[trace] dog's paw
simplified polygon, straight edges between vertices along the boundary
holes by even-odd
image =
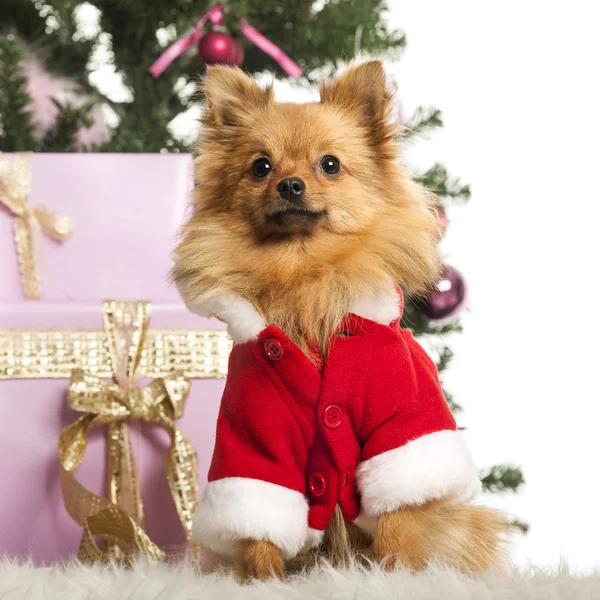
[[[242,542],[242,577],[245,579],[253,579],[266,580],[272,578],[276,578],[283,579],[284,573],[284,565],[280,549],[276,545],[269,541],[265,540],[246,540]]]

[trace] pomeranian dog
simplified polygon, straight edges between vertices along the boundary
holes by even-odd
[[[468,503],[479,488],[478,475],[441,392],[434,364],[406,330],[401,330],[402,291],[423,292],[436,280],[440,266],[437,246],[440,230],[435,199],[416,184],[399,160],[397,123],[390,117],[391,97],[380,61],[353,65],[335,80],[322,83],[319,102],[300,104],[274,102],[272,87],[263,88],[236,67],[210,66],[201,86],[207,101],[196,164],[196,193],[193,209],[175,253],[173,277],[188,308],[199,314],[218,317],[227,323],[234,343],[217,429],[217,439],[209,479],[195,520],[194,537],[219,555],[233,557],[247,577],[283,576],[286,562],[309,551],[346,556],[354,540],[363,540],[360,551],[391,568],[398,564],[417,570],[436,560],[471,573],[501,564],[503,539],[509,528],[504,517],[491,509]]]

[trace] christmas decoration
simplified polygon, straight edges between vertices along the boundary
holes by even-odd
[[[209,10],[198,22],[193,32],[177,40],[148,68],[155,79],[179,56],[195,43],[199,43],[200,56],[209,64],[220,62],[234,65],[241,65],[244,56],[242,48],[227,34],[214,31],[204,35],[203,29],[208,20],[215,26],[221,26],[223,19],[223,9],[219,4]],[[298,65],[275,44],[266,38],[256,29],[250,25],[245,19],[240,19],[239,24],[239,29],[242,34],[262,51],[273,58],[287,74],[293,77],[300,77],[304,70]],[[207,43],[204,38],[210,38]]]
[[[84,561],[108,558],[90,543],[90,537],[109,528],[119,529],[118,546],[128,551],[139,545],[153,558],[161,558],[161,551],[180,553],[186,541],[185,526],[180,516],[192,513],[196,481],[203,488],[214,439],[214,429],[232,342],[219,322],[199,322],[180,305],[153,303],[153,325],[146,322],[150,306],[148,302],[3,302],[0,288],[0,396],[4,399],[0,436],[7,451],[0,456],[0,470],[11,489],[0,496],[0,515],[6,525],[0,528],[0,553],[10,556],[28,556],[36,565],[65,560],[77,552],[85,527]],[[128,374],[136,363],[135,378],[152,382],[141,389],[129,385]],[[195,462],[185,438],[191,440],[199,457],[196,477],[187,468]],[[131,448],[135,454],[136,469],[127,456]],[[57,458],[57,439],[61,439],[61,462]],[[112,557],[121,552],[114,546],[110,551]],[[106,491],[106,471],[112,484]],[[68,405],[65,401],[65,390],[69,388]],[[74,416],[71,408],[85,413]],[[71,251],[65,246],[61,255]]]
[[[427,318],[433,320],[442,320],[454,318],[462,308],[466,299],[466,284],[461,274],[453,267],[447,265],[443,267],[441,276],[434,289],[426,298],[416,300],[415,303],[419,311]]]
[[[196,123],[179,128],[175,123],[195,120],[185,112],[195,108],[196,98],[190,93],[206,64],[198,59],[197,43],[209,30],[224,31],[244,46],[243,68],[250,72],[272,71],[278,76],[303,76],[315,82],[323,73],[332,71],[340,58],[354,57],[357,24],[361,25],[360,48],[365,54],[401,50],[405,44],[405,36],[386,21],[386,0],[356,0],[341,7],[336,3],[301,3],[296,7],[257,0],[222,0],[218,8],[211,2],[144,3],[132,3],[125,12],[105,10],[95,3],[75,3],[65,0],[34,4],[27,10],[18,9],[19,0],[10,0],[16,9],[7,10],[0,39],[0,151],[27,150],[53,152],[87,151],[148,153],[189,151]],[[166,49],[166,63],[189,50],[152,85],[148,80],[148,68]],[[205,19],[190,40],[186,35],[208,8],[225,16],[218,25]],[[59,111],[69,117],[69,127],[64,126],[65,120],[43,120],[48,113],[43,107],[55,110],[53,98],[61,104]],[[185,37],[170,48],[160,45],[173,30]],[[28,92],[29,60],[33,55],[38,63],[32,70],[32,97]],[[45,93],[48,89],[69,90],[66,94]],[[273,59],[273,55],[284,61],[286,71]],[[45,133],[54,130],[52,139],[44,142]],[[32,125],[32,120],[44,124],[38,128]],[[91,125],[88,129],[83,122],[85,117]]]
[[[74,520],[85,528],[78,557],[83,562],[93,562],[111,557],[122,558],[133,550],[157,561],[165,556],[144,531],[144,511],[127,426],[128,419],[139,419],[162,426],[172,438],[165,462],[166,474],[177,510],[188,539],[191,535],[192,519],[198,504],[198,469],[196,453],[191,443],[175,424],[175,420],[182,416],[190,385],[189,380],[178,372],[155,380],[142,389],[136,387],[135,381],[150,318],[150,302],[119,303],[110,301],[103,304],[104,327],[112,359],[114,385],[78,367],[72,370],[67,400],[71,408],[85,414],[64,429],[59,437],[59,455],[61,467],[61,485],[66,509]],[[108,499],[95,495],[76,480],[74,472],[84,456],[89,431],[98,426],[107,426],[109,472]],[[111,536],[101,551],[95,543],[93,535]]]
[[[42,250],[38,239],[40,231],[58,241],[64,241],[70,236],[74,228],[74,222],[68,217],[55,212],[45,207],[31,207],[27,205],[31,186],[31,155],[27,152],[15,154],[13,162],[0,153],[0,203],[14,215],[14,239],[21,276],[21,283],[25,297],[31,299],[39,299],[41,295],[41,283],[36,260]]]
[[[198,43],[199,55],[201,59],[207,64],[227,64],[237,66],[241,66],[244,57],[244,53],[242,48],[232,37],[225,33],[216,31],[211,31],[202,37]]]
[[[103,379],[113,377],[111,348],[105,331],[78,325],[55,329],[42,328],[4,329],[0,321],[0,380],[70,379],[75,365],[85,367],[86,372]],[[189,327],[185,329],[152,329],[146,334],[137,373],[140,378],[166,377],[175,370],[182,370],[189,379],[220,379],[226,376],[231,342],[225,330],[194,330]],[[49,316],[44,320],[52,321],[52,306],[58,307],[55,313],[65,321],[64,309],[56,303],[49,303]],[[183,311],[173,310],[170,316],[170,320],[177,320]],[[18,316],[9,314],[3,321],[16,321]],[[33,390],[29,395],[39,394],[39,390]],[[80,313],[84,312],[80,305]]]
[[[105,298],[145,298],[157,302],[178,303],[178,294],[164,277],[171,265],[170,255],[181,214],[185,211],[193,187],[191,155],[185,154],[32,153],[19,155],[2,154],[0,165],[5,172],[0,181],[5,183],[19,174],[17,186],[23,190],[26,175],[31,176],[31,193],[18,202],[13,192],[0,192],[0,301],[20,302],[24,296],[19,261],[29,273],[34,265],[41,281],[41,299],[58,302],[73,300],[98,302]],[[28,224],[32,235],[29,254],[34,260],[18,261],[16,241],[21,245],[30,241],[29,235],[14,239],[15,225],[21,228]],[[76,227],[66,241],[60,242],[52,238],[67,236],[74,222]],[[144,219],[135,221],[135,215],[144,214]],[[14,209],[6,208],[7,199]],[[26,211],[22,218],[17,217],[22,210]],[[33,280],[28,274],[23,282]],[[42,210],[43,205],[53,210]]]

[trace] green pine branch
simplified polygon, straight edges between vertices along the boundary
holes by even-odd
[[[484,490],[495,493],[509,491],[516,492],[525,482],[524,477],[520,468],[509,465],[503,464],[492,467],[481,479]]]
[[[406,126],[402,136],[402,140],[409,140],[416,137],[422,137],[433,130],[439,128],[443,127],[443,123],[442,114],[440,110],[434,107],[425,107],[421,106],[416,109]]]
[[[440,163],[435,163],[431,168],[424,173],[415,177],[417,181],[440,198],[445,199],[451,199],[455,201],[467,201],[471,196],[471,190],[469,184],[463,184],[460,179],[449,175],[447,169]]]
[[[491,467],[487,474],[480,476],[484,491],[493,493],[510,492],[516,493],[526,481],[520,468],[504,464]],[[514,519],[511,524],[523,533],[527,533],[530,525],[518,519]]]
[[[436,364],[438,372],[442,372],[447,369],[454,357],[454,354],[450,347],[446,345],[444,345],[437,350],[438,357],[437,358]]]
[[[521,532],[525,534],[526,533],[528,532],[530,528],[529,524],[526,523],[517,519],[516,519],[512,521],[512,525],[517,528],[521,530]]]
[[[30,99],[26,91],[27,81],[23,73],[23,62],[26,57],[25,49],[12,35],[0,36],[0,151],[30,151],[35,150],[37,145],[34,136],[34,127],[31,121],[29,110]]]

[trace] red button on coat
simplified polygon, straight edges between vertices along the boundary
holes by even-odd
[[[284,354],[284,350],[278,340],[273,338],[266,340],[264,345],[265,351],[267,355],[271,360],[276,361],[280,360]]]
[[[342,418],[342,411],[340,407],[336,405],[330,405],[325,408],[323,415],[323,421],[326,427],[333,429],[339,426],[341,422]]]
[[[322,496],[325,492],[327,485],[325,478],[322,474],[318,473],[314,473],[310,478],[309,486],[311,491],[313,495],[317,497]]]

